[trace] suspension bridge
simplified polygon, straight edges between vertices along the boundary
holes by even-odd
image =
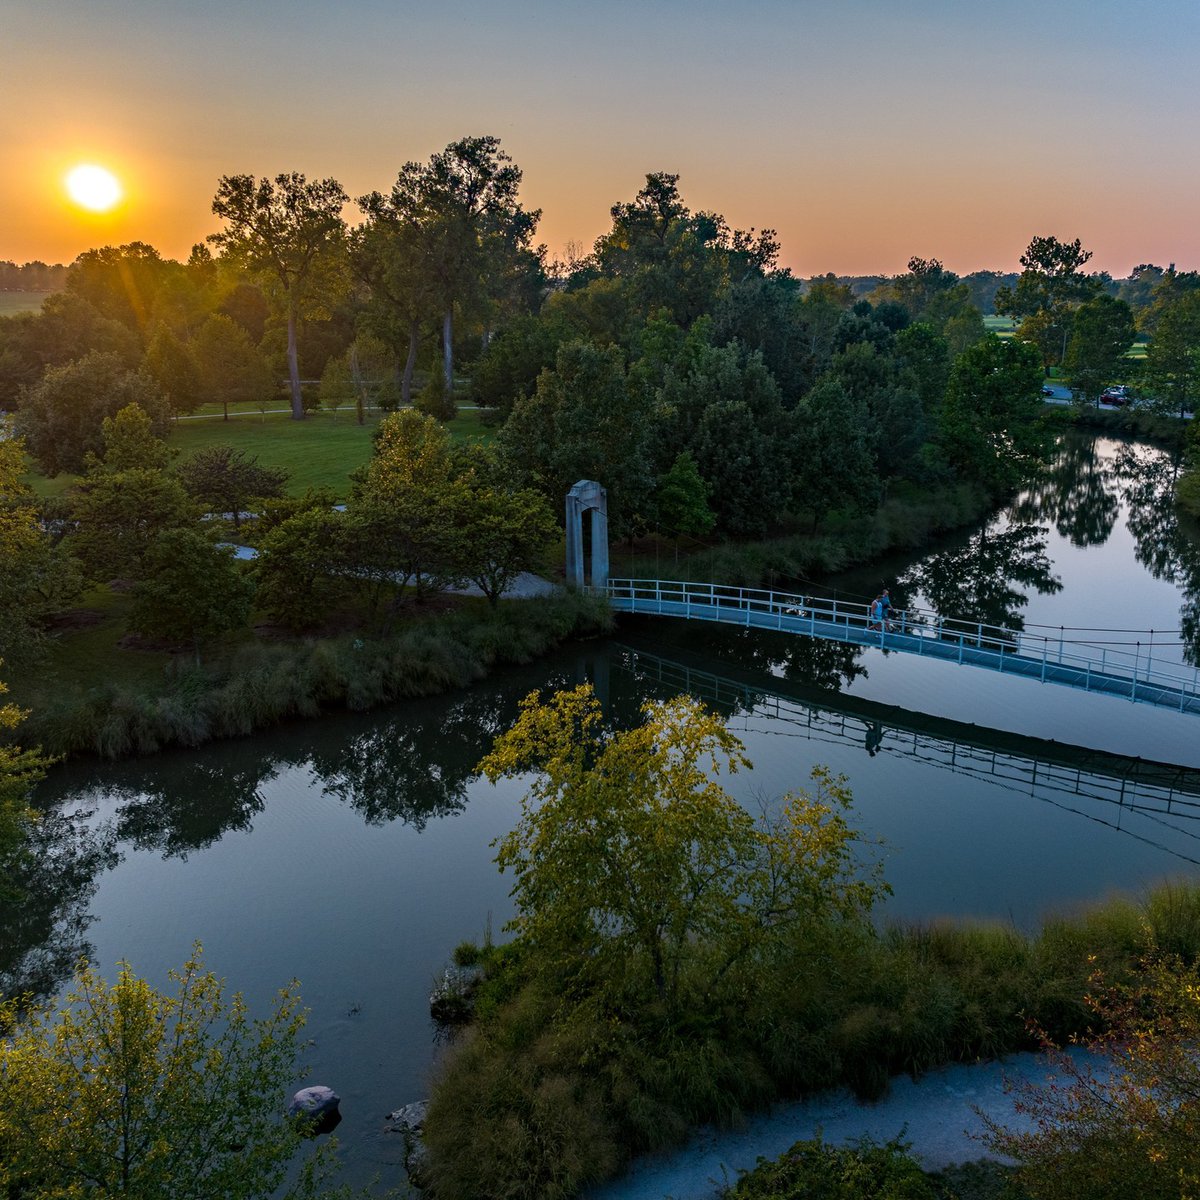
[[[819,701],[805,695],[806,687],[773,678],[767,680],[730,666],[720,673],[628,643],[619,647],[618,665],[640,680],[675,693],[683,690],[723,712],[770,720],[775,728],[814,742],[856,745],[871,752],[908,758],[1055,805],[1163,849],[1189,863],[1200,864],[1200,769],[1158,762],[927,716],[865,699],[823,692]],[[1134,830],[1122,814],[1141,813],[1143,823]],[[1161,823],[1164,842],[1155,837],[1155,823]]]
[[[1064,686],[1200,716],[1200,670],[1172,660],[1181,645],[1179,632],[1032,627],[1021,630],[947,617],[932,611],[913,608],[889,613],[886,619],[878,619],[868,604],[708,583],[646,579],[608,578],[590,589],[606,596],[615,611],[722,623],[771,630],[923,657]]]

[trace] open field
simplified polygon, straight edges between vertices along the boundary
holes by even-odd
[[[36,312],[40,310],[43,300],[52,293],[46,292],[18,291],[0,291],[0,316],[7,316],[25,312]]]
[[[343,412],[336,416],[325,412],[315,412],[302,422],[292,421],[286,413],[237,417],[226,422],[219,419],[180,421],[173,427],[168,441],[181,458],[213,445],[231,445],[257,458],[264,465],[289,471],[288,493],[301,494],[311,487],[330,487],[343,499],[349,492],[349,473],[369,460],[372,449],[372,437],[379,420],[373,415],[363,427],[356,424],[352,412]],[[476,410],[463,411],[448,427],[454,441],[489,437]],[[72,483],[72,476],[60,475],[51,479],[31,470],[25,481],[43,498],[62,494]]]

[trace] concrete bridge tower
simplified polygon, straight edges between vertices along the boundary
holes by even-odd
[[[580,590],[585,584],[583,542],[583,516],[586,511],[591,513],[591,585],[602,589],[607,584],[609,571],[607,505],[606,489],[595,481],[581,480],[572,487],[566,497],[566,579],[568,587]]]

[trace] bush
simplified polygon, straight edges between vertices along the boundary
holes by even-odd
[[[897,1139],[880,1146],[865,1140],[846,1147],[831,1146],[818,1138],[797,1142],[775,1162],[762,1159],[754,1170],[743,1175],[735,1186],[724,1193],[728,1200],[834,1200],[937,1200],[938,1194],[917,1163],[908,1153],[909,1145]]]

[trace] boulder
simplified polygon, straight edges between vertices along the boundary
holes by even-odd
[[[399,1133],[404,1139],[404,1164],[410,1183],[419,1188],[425,1187],[424,1172],[427,1159],[427,1152],[422,1136],[428,1105],[426,1101],[418,1101],[401,1107],[389,1113],[385,1119],[385,1132]]]
[[[295,1093],[288,1107],[288,1114],[305,1122],[307,1126],[306,1132],[311,1136],[330,1131],[341,1121],[341,1115],[339,1110],[340,1098],[330,1087],[317,1085],[304,1088]]]

